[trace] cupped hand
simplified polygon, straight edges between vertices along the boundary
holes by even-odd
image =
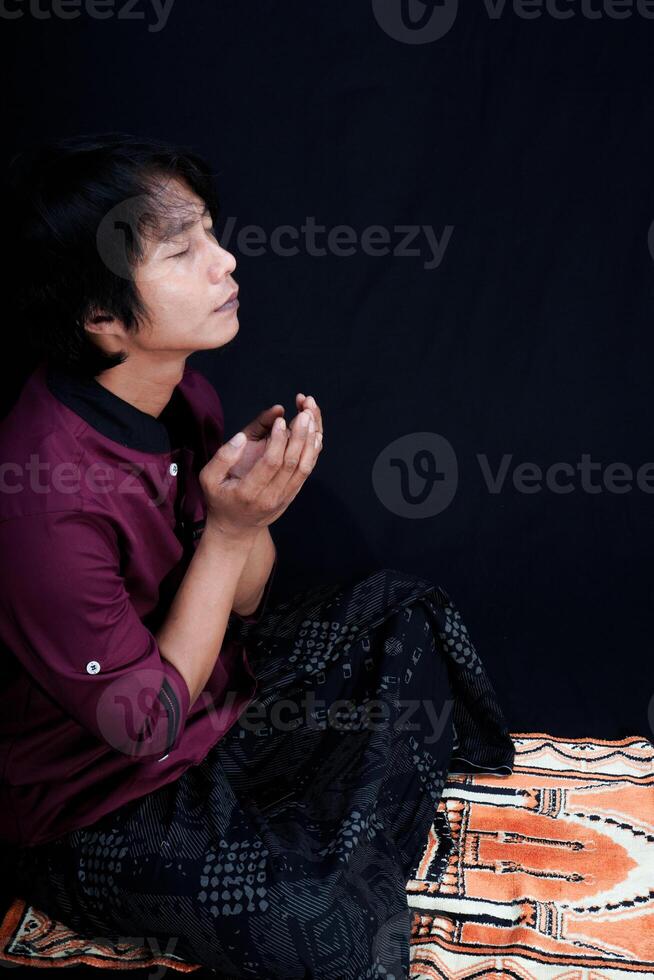
[[[284,406],[278,403],[264,410],[242,429],[248,440],[239,459],[229,471],[230,476],[240,478],[246,475],[263,455],[270,439],[270,435],[275,419],[284,415],[285,410]],[[298,412],[288,425],[287,436],[296,423],[299,415],[303,410],[309,410],[313,417],[316,436],[319,432],[322,440],[323,428],[322,414],[319,407],[313,396],[306,396],[302,393],[297,393],[296,398]]]

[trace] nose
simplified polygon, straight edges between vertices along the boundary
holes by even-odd
[[[209,274],[212,282],[218,283],[228,275],[232,274],[236,267],[236,260],[233,254],[216,242],[213,246],[213,251],[210,259]]]

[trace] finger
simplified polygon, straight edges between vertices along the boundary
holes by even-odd
[[[268,435],[276,418],[282,416],[286,410],[282,404],[276,404],[260,412],[258,416],[243,429],[250,438],[260,439]]]
[[[244,492],[251,498],[255,498],[269,486],[282,467],[288,439],[288,433],[285,421],[281,416],[273,425],[265,451],[242,480]]]
[[[305,399],[304,408],[310,408],[314,415],[317,431],[323,432],[323,427],[322,414],[318,405],[314,397],[310,395]]]
[[[303,480],[307,478],[314,466],[319,453],[319,448],[316,442],[317,431],[315,427],[315,423],[312,419],[313,424],[310,423],[298,469],[303,476]]]
[[[298,415],[303,411],[305,407],[304,403],[305,399],[305,396],[299,393],[296,397],[296,406]]]
[[[308,409],[312,412],[316,426],[317,431],[323,431],[323,425],[322,414],[318,405],[314,397],[310,395],[305,396],[303,393],[299,393],[295,396],[299,411]]]
[[[298,425],[299,419],[302,417],[303,411],[309,411],[307,410],[300,409],[296,415],[289,423],[289,431],[293,431]],[[314,423],[315,425],[315,418]]]
[[[296,477],[306,443],[308,440],[311,450],[314,439],[314,433],[309,431],[308,425],[301,425],[311,420],[311,413],[303,412],[294,419],[296,423],[290,431],[290,437],[285,451],[283,463],[271,482],[271,486],[280,494],[287,494],[289,485]],[[307,476],[303,475],[299,481],[300,485]]]
[[[297,466],[282,490],[283,494],[292,500],[296,495],[314,467],[318,457],[321,448],[315,442],[316,433],[315,428],[309,427],[306,431],[306,436],[299,460]]]
[[[320,410],[312,396],[308,396],[304,402],[304,409],[300,408],[299,415],[302,410],[307,411],[311,411],[314,421],[316,427],[316,431],[324,434],[324,430],[321,411]],[[295,422],[298,416],[290,422],[291,427]]]

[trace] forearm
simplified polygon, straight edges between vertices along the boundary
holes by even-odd
[[[254,534],[238,541],[230,540],[207,525],[163,623],[155,635],[162,658],[173,664],[184,678],[189,689],[191,705],[195,702],[213,670],[222,646],[237,587],[256,538]]]
[[[237,614],[244,616],[251,615],[256,609],[261,599],[266,584],[270,575],[276,554],[276,548],[267,525],[258,532],[238,582],[234,596],[233,609]]]

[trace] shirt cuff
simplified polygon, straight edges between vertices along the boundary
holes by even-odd
[[[163,761],[177,745],[184,730],[190,707],[190,692],[186,681],[178,670],[170,661],[166,661],[162,659],[162,665],[165,675],[159,700],[163,698],[168,710],[168,718],[169,722],[167,743],[163,750],[163,755],[156,761]]]

